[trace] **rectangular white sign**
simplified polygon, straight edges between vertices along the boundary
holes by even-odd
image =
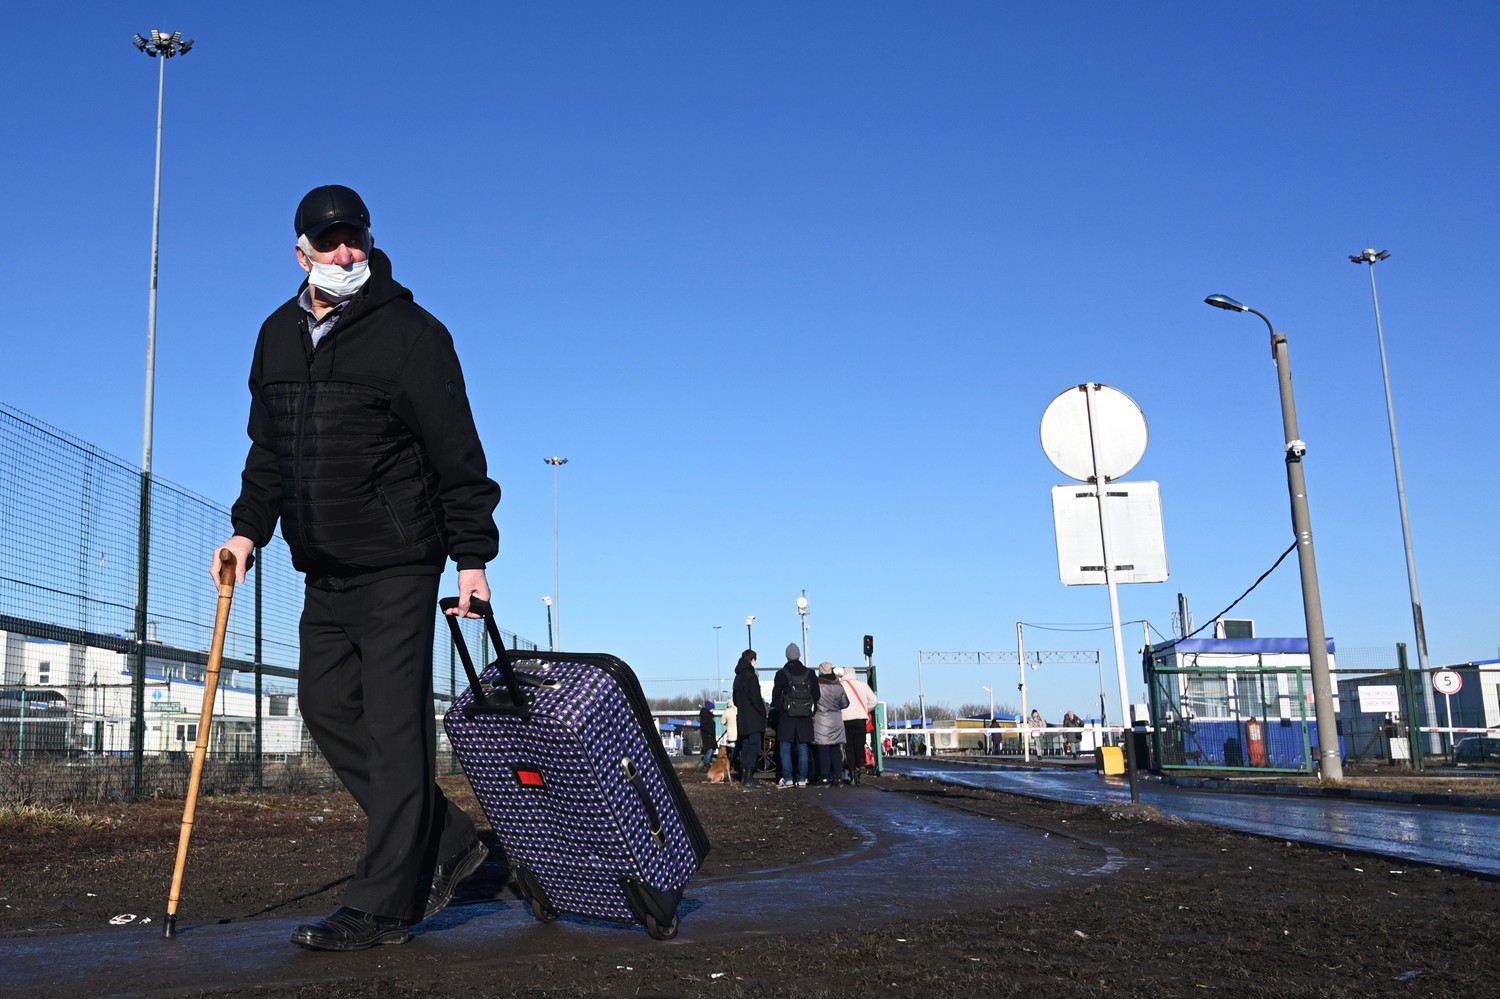
[[[1115,583],[1146,583],[1167,581],[1168,577],[1159,483],[1151,482],[1111,482],[1104,485],[1104,509],[1109,521]],[[1106,582],[1096,486],[1087,482],[1053,487],[1052,494],[1061,581],[1066,585],[1102,585]]]
[[[1376,685],[1358,687],[1359,710],[1363,713],[1400,714],[1399,686],[1393,685]]]

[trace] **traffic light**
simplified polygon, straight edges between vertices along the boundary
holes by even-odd
[[[863,638],[863,653],[866,658],[873,658],[874,641],[873,636],[866,634]]]

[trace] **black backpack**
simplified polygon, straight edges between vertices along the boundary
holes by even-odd
[[[783,712],[790,717],[809,717],[814,713],[815,699],[813,693],[813,684],[811,670],[802,670],[800,677],[790,672],[787,673],[787,686],[782,707]]]

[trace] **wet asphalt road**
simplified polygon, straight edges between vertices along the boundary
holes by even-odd
[[[399,975],[419,982],[448,967],[495,968],[498,976],[514,958],[618,951],[622,965],[643,947],[690,947],[698,941],[740,939],[746,934],[782,934],[800,926],[862,927],[897,924],[905,918],[993,907],[998,891],[1012,897],[1110,874],[1123,862],[1111,848],[1040,830],[1009,825],[866,786],[856,788],[762,793],[821,794],[861,837],[854,849],[833,859],[735,877],[693,881],[680,910],[680,932],[672,941],[653,941],[641,927],[563,917],[551,925],[536,922],[527,905],[508,895],[494,901],[455,906],[417,928],[410,943],[345,954],[313,953],[287,943],[293,927],[308,918],[261,918],[226,924],[193,925],[190,899],[183,904],[176,938],[164,940],[158,923],[69,932],[0,937],[0,997],[169,997],[235,987],[286,987],[372,975]],[[912,892],[910,878],[892,873],[922,871],[928,891]]]
[[[1141,802],[1181,818],[1211,823],[1255,834],[1367,853],[1402,861],[1428,864],[1490,875],[1500,875],[1500,813],[1312,795],[1263,794],[1179,787],[1143,778],[1137,782]],[[1032,769],[896,757],[887,761],[888,770],[913,776],[1079,804],[1129,804],[1129,785],[1123,777],[1102,777],[1090,767]]]

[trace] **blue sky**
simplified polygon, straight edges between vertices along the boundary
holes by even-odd
[[[553,454],[570,458],[558,477],[562,646],[623,656],[656,694],[696,693],[733,668],[749,613],[766,662],[801,635],[794,600],[806,590],[811,660],[858,661],[862,634],[875,634],[882,695],[894,703],[918,696],[918,651],[1013,650],[1020,620],[1030,649],[1100,649],[1111,715],[1118,702],[1105,589],[1059,583],[1049,490],[1062,481],[1038,443],[1042,411],[1066,387],[1097,380],[1133,396],[1151,426],[1147,454],[1127,479],[1160,481],[1171,580],[1120,588],[1121,615],[1169,636],[1180,592],[1200,625],[1249,586],[1291,542],[1275,371],[1261,320],[1207,308],[1204,295],[1222,292],[1265,311],[1290,338],[1328,632],[1346,650],[1414,642],[1368,271],[1346,259],[1368,246],[1392,251],[1377,273],[1429,645],[1435,665],[1497,656],[1496,371],[1497,92],[1496,11],[1482,5],[869,3],[537,3],[305,5],[114,4],[17,8],[12,20],[59,36],[13,47],[1,71],[13,108],[0,175],[10,200],[3,250],[12,316],[0,399],[120,456],[140,457],[158,67],[129,44],[135,31],[182,30],[197,46],[168,64],[153,461],[157,474],[227,505],[244,456],[245,372],[259,321],[297,288],[291,213],[308,187],[337,181],[362,191],[397,277],[454,332],[502,501],[502,555],[490,574],[504,625],[544,642],[553,567]],[[926,697],[950,704],[1016,701],[1014,666],[925,669]],[[1303,633],[1295,558],[1234,610],[1268,636]],[[1050,717],[1098,704],[1096,669],[1055,666],[1031,674],[1030,701]],[[1132,664],[1143,627],[1124,635]]]

